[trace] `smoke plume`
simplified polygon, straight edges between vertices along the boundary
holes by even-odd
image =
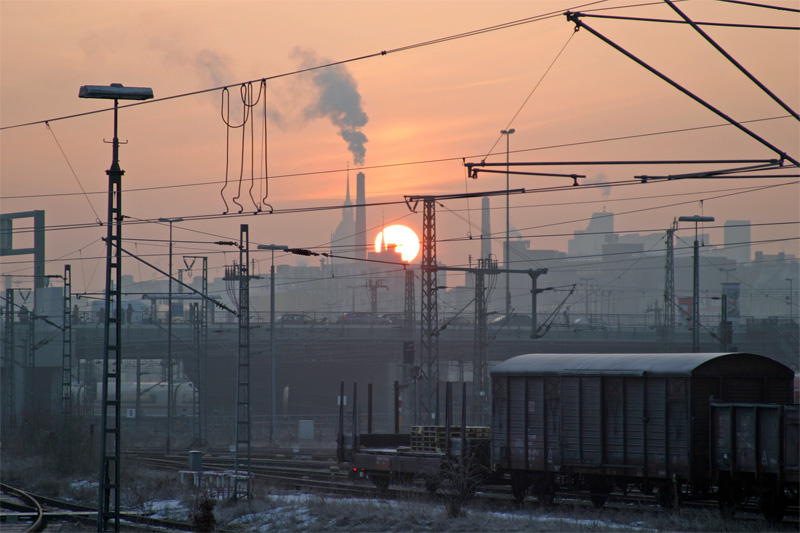
[[[335,65],[310,72],[309,75],[317,91],[314,101],[305,110],[305,118],[327,117],[338,130],[339,135],[346,141],[356,166],[363,166],[365,161],[365,144],[369,140],[361,130],[369,120],[361,105],[361,97],[358,91],[356,81],[344,65]],[[318,58],[314,52],[297,48],[293,55],[299,59],[301,68],[311,68],[331,61]]]
[[[609,197],[611,193],[610,183],[605,173],[600,172],[580,182],[582,184],[590,185],[588,184],[601,185],[601,193],[603,197]]]

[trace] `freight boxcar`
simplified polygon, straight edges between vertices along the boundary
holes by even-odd
[[[752,403],[728,403],[711,401],[711,474],[718,487],[718,501],[723,514],[728,515],[738,506],[749,498],[756,498],[765,517],[772,522],[779,522],[783,517],[789,497],[793,499],[793,504],[798,505],[798,480],[800,472],[800,406]]]
[[[655,490],[662,504],[668,507],[678,502],[679,496],[706,495],[710,492],[709,451],[710,397],[733,402],[791,403],[793,370],[767,357],[745,353],[648,354],[529,354],[512,358],[492,368],[492,468],[510,479],[514,496],[521,501],[530,489],[543,501],[551,501],[558,486],[565,486],[578,491],[588,491],[595,506],[603,506],[611,490],[637,488],[648,495]]]

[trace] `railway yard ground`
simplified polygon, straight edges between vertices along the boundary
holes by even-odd
[[[333,459],[306,455],[293,458],[290,454],[255,454],[253,462],[256,479],[251,502],[217,502],[212,509],[217,531],[423,531],[720,531],[798,531],[797,520],[772,527],[756,513],[740,513],[731,520],[724,520],[715,508],[682,507],[679,511],[667,512],[654,505],[638,505],[612,497],[603,509],[595,509],[587,502],[564,496],[557,497],[554,506],[543,506],[530,497],[522,507],[515,505],[510,496],[479,492],[476,498],[460,508],[460,517],[449,516],[447,494],[430,495],[423,490],[408,490],[393,486],[379,498],[374,483],[364,482],[352,487],[345,473],[346,466],[338,467]],[[124,519],[122,531],[202,531],[192,520],[202,518],[198,499],[183,490],[178,470],[187,468],[187,453],[164,457],[129,455],[123,462],[122,512],[148,517],[154,522],[136,525]],[[91,507],[97,504],[97,479],[92,467],[75,462],[73,472],[58,474],[40,457],[26,457],[18,451],[5,448],[2,454],[2,482],[35,494]],[[96,530],[91,514],[84,521],[59,519],[49,521],[45,531],[78,532]],[[216,461],[209,453],[203,468],[212,468]],[[2,523],[2,531],[17,531],[8,523]],[[4,504],[4,521],[9,519]]]

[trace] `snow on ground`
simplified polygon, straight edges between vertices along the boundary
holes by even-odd
[[[315,502],[325,501],[329,504],[346,509],[351,506],[363,513],[389,514],[396,512],[399,516],[412,505],[417,514],[424,516],[444,515],[444,510],[441,504],[418,502],[413,503],[393,500],[369,500],[350,498],[325,497],[303,494],[268,495],[261,501],[267,505],[276,505],[267,511],[251,513],[241,516],[232,522],[231,526],[244,528],[248,531],[266,532],[286,530],[325,529],[324,519],[314,516]],[[545,530],[573,531],[657,531],[642,522],[627,524],[614,523],[610,520],[573,518],[548,514],[538,514],[523,510],[499,512],[467,510],[467,521],[470,515],[479,516],[483,519],[498,523],[505,522],[507,527],[517,524],[521,527],[526,523],[535,522]]]
[[[190,513],[189,509],[179,500],[169,499],[164,500],[154,500],[145,502],[143,512],[155,518],[170,520],[186,521]]]

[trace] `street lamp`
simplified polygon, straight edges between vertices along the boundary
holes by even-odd
[[[507,146],[506,199],[506,238],[505,247],[506,255],[505,259],[506,273],[506,316],[508,317],[511,312],[510,274],[510,201],[509,184],[510,166],[509,162],[510,146],[510,135],[515,133],[515,129],[511,128],[507,130],[501,130],[501,134],[506,136]]]
[[[105,530],[108,519],[113,518],[116,531],[120,526],[119,504],[121,446],[121,341],[122,307],[121,303],[122,259],[121,249],[122,243],[121,178],[124,173],[119,165],[118,112],[118,100],[145,100],[153,98],[153,89],[144,87],[125,87],[121,84],[114,83],[109,86],[86,85],[79,88],[79,98],[114,100],[114,124],[111,167],[106,172],[109,178],[108,201],[108,216],[106,246],[106,268],[103,364],[101,432],[98,510],[98,530]],[[107,444],[110,436],[112,443],[113,456],[107,452]],[[109,409],[113,410],[111,426],[109,424]],[[109,395],[113,389],[114,400],[109,403]],[[112,339],[112,320],[114,330]],[[114,315],[112,319],[112,306]]]
[[[258,245],[257,249],[271,251],[270,288],[270,347],[271,369],[271,411],[272,417],[271,444],[275,444],[275,440],[277,435],[276,410],[276,373],[274,325],[275,319],[275,277],[274,254],[275,250],[287,251],[289,246],[269,244],[271,245]]]
[[[789,296],[788,300],[789,308],[789,317],[791,322],[793,322],[793,278],[785,278],[785,280],[789,282]]]
[[[715,217],[709,217],[697,215],[691,216],[682,216],[677,219],[682,222],[694,222],[695,226],[695,233],[693,261],[693,284],[692,317],[692,331],[693,335],[692,344],[692,349],[693,353],[699,353],[699,331],[700,327],[699,322],[699,254],[698,231],[698,223],[703,222],[713,222]]]
[[[173,223],[183,221],[183,218],[158,218],[159,222],[169,223],[169,261],[168,276],[169,280],[168,289],[168,312],[167,316],[168,320],[168,347],[167,358],[168,362],[167,375],[167,425],[166,448],[166,453],[171,453],[171,433],[173,402],[172,396],[173,386],[172,346],[172,305],[173,277],[172,273],[173,263]]]

